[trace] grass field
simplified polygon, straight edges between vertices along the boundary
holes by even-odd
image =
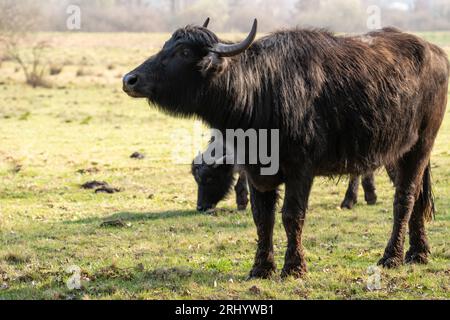
[[[450,107],[438,139],[432,159],[438,218],[428,226],[433,255],[428,266],[406,266],[394,271],[383,270],[381,274],[381,290],[367,290],[368,268],[376,263],[382,254],[391,230],[393,189],[383,171],[377,176],[379,204],[370,208],[361,201],[353,211],[337,210],[348,182],[317,179],[314,187],[304,236],[309,272],[305,279],[246,281],[256,249],[256,232],[250,212],[237,213],[232,198],[221,204],[215,216],[195,213],[196,187],[188,165],[173,165],[170,160],[173,146],[183,143],[173,139],[183,130],[193,131],[193,121],[171,119],[151,108],[143,101],[133,101],[121,92],[121,76],[160,47],[168,35],[134,34],[48,34],[39,36],[52,38],[51,63],[63,67],[62,73],[48,78],[54,86],[50,89],[32,89],[24,85],[22,77],[12,62],[3,62],[0,71],[0,299],[433,299],[450,299]],[[96,194],[79,186],[90,180],[104,180],[123,191],[115,194]],[[286,243],[284,230],[278,213],[275,231],[276,262],[281,270]],[[77,265],[81,271],[82,288],[72,291],[65,285],[71,276],[66,270]],[[426,33],[425,37],[450,50],[450,33]],[[146,159],[134,160],[129,157],[135,151],[144,152]],[[105,226],[105,221],[121,221],[117,226]]]

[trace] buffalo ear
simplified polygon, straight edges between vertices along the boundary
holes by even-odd
[[[200,61],[199,65],[201,73],[205,78],[213,76],[217,76],[221,74],[225,71],[227,67],[229,62],[227,58],[221,57],[215,53],[211,52]]]

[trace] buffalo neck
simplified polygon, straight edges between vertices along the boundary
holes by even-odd
[[[316,30],[290,30],[272,34],[257,41],[245,52],[238,56],[231,58],[225,71],[220,75],[210,80],[205,80],[196,100],[196,114],[212,126],[218,129],[246,128],[265,129],[280,129],[281,133],[289,134],[291,138],[298,139],[314,124],[312,120],[316,111],[315,105],[325,89],[328,60],[332,58],[339,46],[339,40],[330,33]]]
[[[273,115],[277,111],[271,106],[263,112],[260,110],[270,101],[270,97],[273,96],[272,88],[264,88],[263,83],[264,79],[261,75],[262,66],[256,67],[259,58],[255,52],[250,50],[240,55],[232,58],[226,70],[222,74],[207,81],[203,87],[198,98],[197,115],[207,122],[211,126],[218,129],[222,129],[277,128]]]

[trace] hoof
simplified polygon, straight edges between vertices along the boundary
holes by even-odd
[[[283,278],[293,277],[297,279],[299,279],[303,277],[307,273],[307,269],[306,266],[297,266],[293,267],[284,267],[282,271],[281,276]]]
[[[257,279],[267,279],[271,278],[276,271],[276,267],[273,263],[273,265],[263,266],[255,266],[250,273],[248,280]]]
[[[341,205],[341,208],[344,209],[352,210],[355,205],[357,204],[357,200],[353,199],[345,199]]]
[[[405,262],[408,264],[419,264],[424,265],[428,264],[429,260],[428,259],[428,252],[424,252],[408,251],[408,252],[406,255]]]
[[[375,194],[370,194],[365,196],[365,199],[368,205],[376,205],[377,203],[377,195]]]
[[[378,265],[384,267],[382,268],[390,269],[394,269],[399,267],[403,265],[404,263],[403,258],[401,257],[383,257],[378,263]]]

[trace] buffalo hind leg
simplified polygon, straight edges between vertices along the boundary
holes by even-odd
[[[347,209],[351,210],[357,202],[358,196],[358,192],[360,180],[360,176],[351,175],[349,185],[346,193],[345,198],[341,205],[342,210],[343,209]]]
[[[258,191],[250,184],[251,203],[254,221],[257,227],[258,241],[258,246],[254,265],[252,270],[250,273],[250,278],[268,278],[276,271],[276,267],[274,259],[273,240],[273,233],[275,218],[275,211],[278,195],[277,190],[264,193]]]
[[[309,176],[303,176],[302,178],[295,181],[288,181],[286,184],[285,198],[282,213],[284,227],[286,231],[288,243],[285,259],[285,264],[282,273],[282,277],[293,276],[299,278],[307,272],[307,268],[302,245],[302,233],[305,221],[306,213],[308,205],[308,201],[313,181],[313,175]]]
[[[413,264],[413,263],[422,264],[428,264],[428,256],[431,252],[425,229],[425,223],[433,218],[434,212],[435,211],[431,183],[431,168],[428,164],[423,177],[423,184],[421,188],[419,197],[415,204],[409,224],[410,248],[406,255],[406,263]]]
[[[237,183],[235,187],[236,199],[237,206],[239,211],[245,211],[247,208],[249,202],[248,195],[249,195],[248,188],[247,180],[245,172],[241,172]]]
[[[423,216],[423,212],[419,212],[418,206],[416,204],[420,199],[420,193],[422,189],[424,174],[429,162],[430,152],[431,148],[424,148],[420,142],[395,165],[395,181],[396,189],[394,205],[394,224],[391,238],[386,249],[383,257],[378,264],[388,268],[394,268],[403,264],[404,260],[404,244],[407,225],[412,215],[413,211],[416,216]],[[416,228],[416,223],[413,223],[413,227]]]
[[[374,174],[372,173],[371,173],[364,176],[362,181],[362,185],[365,193],[365,200],[368,205],[375,205],[377,202],[377,198],[375,182]]]
[[[432,101],[432,106],[426,114],[428,118],[424,123],[429,124],[426,128],[420,135],[421,139],[419,145],[423,155],[420,159],[420,163],[423,167],[422,175],[418,181],[418,187],[416,200],[409,223],[410,243],[410,248],[406,255],[406,263],[415,263],[426,264],[428,261],[428,257],[430,250],[425,230],[425,222],[432,220],[435,210],[432,192],[431,171],[431,167],[429,159],[433,145],[445,114],[447,102],[448,80],[448,73],[447,75],[447,81],[440,84],[439,89],[434,95],[434,101]]]

